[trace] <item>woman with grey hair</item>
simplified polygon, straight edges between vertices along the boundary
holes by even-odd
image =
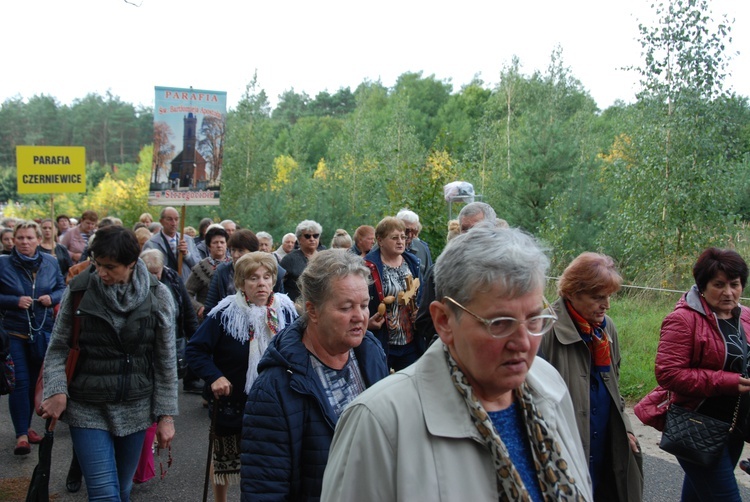
[[[299,248],[292,251],[283,257],[280,264],[286,271],[284,278],[284,289],[287,295],[295,302],[300,293],[297,281],[307,265],[309,259],[319,250],[326,249],[324,246],[320,246],[320,237],[322,233],[322,226],[318,223],[312,220],[304,220],[297,225],[295,234],[299,243]]]
[[[549,261],[534,238],[516,229],[500,229],[480,225],[449,242],[435,266],[437,300],[429,305],[439,338],[416,363],[369,389],[345,410],[338,424],[330,452],[322,494],[324,500],[566,500],[592,500],[588,468],[575,423],[575,412],[564,381],[553,367],[535,356],[542,336],[552,328],[556,320],[543,296]]]
[[[300,318],[271,342],[258,367],[258,376],[249,392],[242,428],[242,500],[264,499],[305,501],[319,499],[323,476],[334,428],[343,409],[365,389],[387,375],[385,356],[375,337],[367,330],[370,275],[361,258],[343,249],[317,252],[299,278],[301,295],[297,303],[302,312]]]

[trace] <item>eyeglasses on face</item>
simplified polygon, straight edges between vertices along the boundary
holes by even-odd
[[[321,236],[320,235],[319,233],[312,234],[308,234],[306,233],[302,235],[306,239],[317,239]]]
[[[551,309],[549,314],[543,314],[530,317],[522,321],[512,317],[500,317],[492,319],[486,319],[474,313],[451,298],[446,296],[445,299],[449,301],[485,325],[488,332],[493,338],[500,339],[507,337],[516,332],[519,326],[523,324],[530,336],[537,337],[541,336],[548,332],[554,325],[558,318]],[[549,303],[543,298],[543,306],[545,309],[549,307]]]

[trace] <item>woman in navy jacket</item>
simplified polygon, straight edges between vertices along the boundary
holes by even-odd
[[[290,327],[275,337],[264,354],[258,367],[258,377],[250,390],[244,415],[242,432],[241,479],[242,499],[246,501],[279,500],[307,501],[320,499],[323,475],[335,426],[344,407],[360,393],[387,375],[385,356],[377,340],[367,329],[369,317],[367,281],[369,274],[361,259],[344,249],[317,252],[299,278],[301,296],[298,305],[304,305],[304,313]]]
[[[30,454],[29,434],[36,443],[36,433],[29,431],[34,403],[34,387],[48,344],[54,320],[53,308],[60,302],[65,286],[56,258],[38,250],[42,235],[39,225],[32,221],[21,221],[14,228],[14,247],[10,255],[0,256],[0,313],[3,327],[11,336],[11,354],[14,361],[16,374],[16,387],[9,397],[10,411],[16,434],[17,441],[14,451],[16,455]]]

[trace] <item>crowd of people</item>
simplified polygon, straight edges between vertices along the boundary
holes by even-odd
[[[323,225],[304,219],[276,245],[270,232],[240,228],[234,221],[202,219],[196,229],[181,226],[178,209],[165,206],[156,220],[145,212],[131,230],[116,219],[85,210],[77,221],[64,215],[38,221],[0,220],[0,315],[15,366],[16,385],[8,400],[16,436],[15,455],[28,455],[41,436],[30,428],[32,413],[69,425],[74,453],[65,486],[74,493],[85,483],[90,500],[128,500],[133,485],[154,478],[153,445],[168,449],[174,435],[179,391],[202,394],[214,435],[210,468],[215,501],[226,501],[233,484],[245,500],[535,500],[638,501],[643,499],[643,458],[619,389],[621,357],[617,327],[606,311],[623,281],[611,257],[590,251],[574,258],[557,281],[557,298],[550,304],[544,294],[549,263],[544,247],[533,236],[507,225],[487,203],[472,202],[446,228],[447,247],[435,261],[421,231],[419,216],[408,208],[351,232],[336,228],[328,247],[322,244]],[[641,421],[662,430],[669,406],[680,406],[733,424],[726,447],[714,464],[699,466],[686,457],[677,458],[685,473],[682,500],[740,500],[733,470],[750,435],[750,381],[747,344],[750,311],[738,304],[749,270],[736,251],[709,248],[699,257],[694,269],[695,283],[664,322],[656,362],[657,388],[635,408]],[[65,372],[74,333],[82,353],[71,379]],[[34,387],[43,366],[44,401],[34,410]]]

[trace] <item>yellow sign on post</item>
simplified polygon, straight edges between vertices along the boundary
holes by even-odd
[[[85,151],[85,147],[41,146],[17,146],[16,150],[17,164],[17,190],[20,194],[43,193],[61,193],[86,192]]]

